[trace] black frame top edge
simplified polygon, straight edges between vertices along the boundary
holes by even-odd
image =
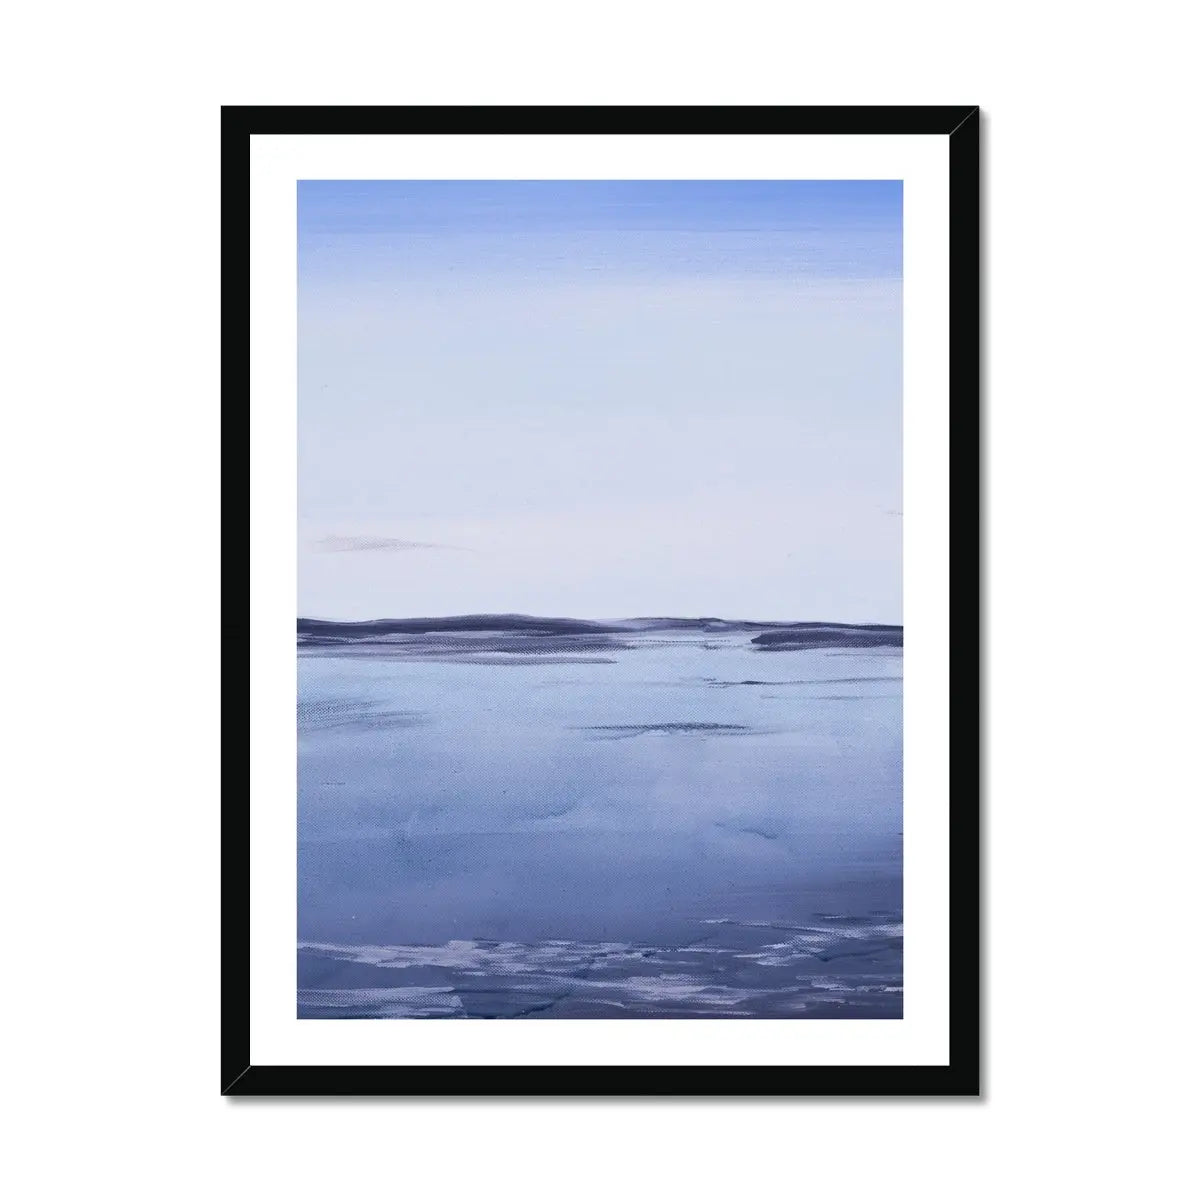
[[[222,127],[227,135],[304,134],[380,135],[414,133],[527,133],[632,134],[708,133],[822,135],[950,135],[979,111],[979,106],[631,106],[470,106],[226,106],[222,106]]]

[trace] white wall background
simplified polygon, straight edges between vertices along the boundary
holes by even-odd
[[[6,1171],[21,1196],[134,1196],[574,1195],[1111,1196],[1179,1194],[1195,1037],[1191,912],[1195,838],[1193,572],[1196,223],[1184,10],[1159,0],[1109,20],[1080,5],[853,4],[458,4],[447,6],[220,2],[183,7],[121,2],[19,8],[5,26],[5,434],[0,449],[6,533],[4,895],[9,972],[3,1087],[12,1105]],[[981,103],[987,112],[989,571],[987,1100],[980,1102],[229,1102],[217,1096],[218,107],[219,103],[500,103]]]

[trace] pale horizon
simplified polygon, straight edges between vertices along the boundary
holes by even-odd
[[[306,182],[299,183],[299,614],[310,619],[353,620],[505,613],[597,619],[695,615],[740,620],[901,624],[901,185],[897,182]]]

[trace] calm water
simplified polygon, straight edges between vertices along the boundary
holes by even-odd
[[[630,637],[616,650],[579,647],[554,653],[414,654],[408,647],[303,647],[299,659],[299,1016],[313,1018],[428,1017],[898,1017],[902,1015],[901,649],[888,648],[763,651],[744,634],[667,636],[646,633]]]

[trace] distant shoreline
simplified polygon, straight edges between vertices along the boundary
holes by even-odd
[[[514,614],[476,614],[444,617],[383,619],[350,622],[302,618],[297,619],[298,644],[313,646],[347,645],[392,645],[437,640],[439,635],[452,635],[469,640],[481,635],[521,640],[527,649],[531,639],[582,639],[596,645],[611,644],[614,638],[650,633],[751,634],[750,642],[762,651],[844,646],[854,648],[903,646],[903,625],[809,621],[789,622],[657,617],[598,620],[538,617]]]

